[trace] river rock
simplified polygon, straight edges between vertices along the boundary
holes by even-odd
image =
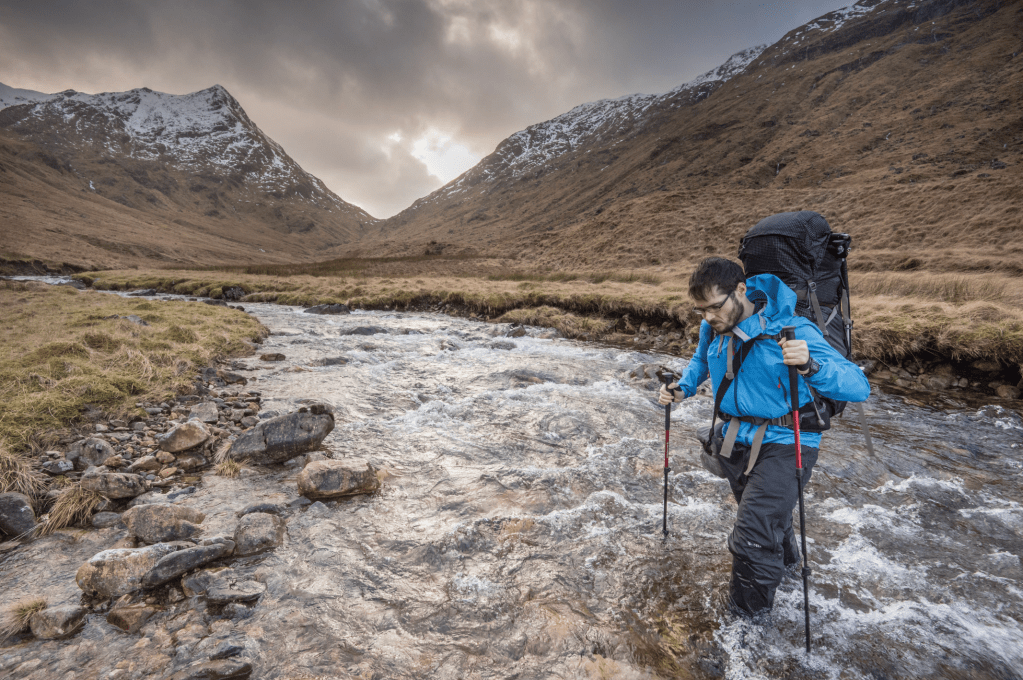
[[[243,516],[238,524],[234,536],[235,546],[235,554],[239,556],[256,554],[278,547],[283,541],[286,525],[282,518],[268,513],[256,512]]]
[[[209,587],[216,581],[217,577],[215,572],[207,570],[203,570],[194,573],[185,575],[181,582],[182,590],[187,597],[195,597],[205,595]]]
[[[228,384],[234,384],[247,385],[247,379],[240,374],[234,372],[222,370],[217,370],[216,376]]]
[[[82,488],[93,491],[111,499],[133,498],[143,493],[147,490],[145,479],[138,475],[129,473],[92,472],[83,476],[80,482]]]
[[[224,576],[219,576],[207,587],[206,596],[208,603],[215,606],[232,603],[251,602],[257,600],[266,591],[266,586],[256,581],[248,580],[236,582]]]
[[[19,536],[32,531],[36,524],[36,518],[31,503],[31,499],[23,494],[15,492],[0,493],[0,532],[9,536]]]
[[[334,429],[334,418],[331,412],[311,412],[295,413],[270,419],[262,422],[243,434],[233,443],[227,455],[234,460],[248,460],[256,464],[270,464],[283,462],[301,453],[317,448],[323,440]]]
[[[284,361],[286,358],[284,354],[280,353],[265,353],[260,356],[260,360],[266,362],[277,362]]]
[[[175,453],[196,447],[206,442],[211,436],[209,431],[201,421],[195,420],[189,420],[173,428],[164,435],[157,439],[159,448],[166,452]]]
[[[89,610],[76,605],[64,605],[66,606],[49,607],[33,614],[29,621],[31,631],[36,638],[45,640],[66,638],[76,634],[84,627]]]
[[[100,512],[92,516],[92,525],[96,528],[110,528],[122,524],[121,517],[118,513],[112,512]]]
[[[229,659],[222,660],[210,660],[177,672],[170,676],[167,680],[218,680],[241,679],[250,677],[253,669],[251,664],[245,661]]]
[[[317,305],[304,310],[304,313],[328,315],[335,315],[350,314],[350,308],[344,304],[323,304],[321,305]]]
[[[108,458],[115,455],[115,451],[109,443],[104,440],[96,438],[87,438],[74,443],[66,454],[66,459],[72,462],[77,470],[85,470],[91,466],[100,466]]]
[[[1018,387],[1011,385],[1002,385],[996,388],[996,393],[1000,398],[1014,400],[1020,399],[1021,391]]]
[[[208,462],[206,458],[200,454],[196,453],[192,453],[182,455],[177,458],[176,466],[182,470],[189,471],[206,466]]]
[[[216,424],[219,419],[219,414],[217,404],[213,402],[201,402],[190,409],[187,420],[197,420],[209,424]]]
[[[113,608],[108,614],[107,619],[108,623],[130,634],[134,634],[155,614],[159,612],[159,609],[142,603],[138,603]]]
[[[127,526],[130,533],[144,542],[151,544],[189,539],[201,532],[200,524],[205,518],[205,514],[188,506],[155,503],[155,504],[140,505],[130,508],[122,514],[121,518]]]
[[[921,377],[920,381],[924,388],[934,391],[943,391],[949,389],[952,383],[952,376],[938,373],[925,375]]]
[[[42,470],[47,473],[56,476],[63,475],[74,470],[74,463],[64,458],[59,458],[61,459],[50,460],[41,465]]]
[[[213,561],[229,555],[233,552],[235,545],[231,542],[224,542],[207,545],[202,545],[178,551],[165,556],[143,577],[141,582],[143,587],[154,587],[168,582],[190,571]]]
[[[298,476],[297,482],[299,494],[311,499],[322,499],[374,492],[379,489],[380,483],[376,470],[367,460],[359,458],[350,458],[342,460],[324,460],[309,462]]]
[[[159,470],[162,466],[155,456],[151,455],[146,455],[131,464],[127,469],[131,472],[154,472]]]
[[[142,579],[163,557],[187,546],[183,544],[159,543],[155,545],[133,549],[126,548],[105,550],[93,556],[79,568],[76,574],[76,581],[80,588],[87,594],[104,598],[117,597],[140,589]]]

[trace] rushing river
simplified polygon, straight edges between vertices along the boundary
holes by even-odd
[[[1023,419],[997,406],[922,406],[876,390],[866,405],[877,456],[869,455],[851,413],[827,435],[806,497],[813,654],[804,654],[802,581],[788,577],[779,590],[771,626],[759,626],[731,618],[724,603],[731,560],[724,543],[737,509],[726,484],[699,467],[694,429],[710,419],[711,401],[699,396],[676,406],[672,414],[669,538],[662,540],[663,408],[656,405],[656,381],[629,376],[645,363],[683,368],[684,359],[544,337],[544,328],[511,339],[507,327],[432,314],[358,312],[344,316],[316,316],[292,307],[245,304],[273,332],[260,351],[286,354],[282,363],[245,360],[250,389],[262,392],[264,410],[291,411],[304,400],[327,401],[336,409],[337,426],[323,444],[330,456],[366,458],[385,474],[380,493],[291,511],[284,547],[233,565],[269,588],[249,617],[236,620],[201,619],[207,635],[241,639],[258,678],[920,678],[1019,678],[1023,667],[1023,482]],[[187,503],[208,512],[207,525],[229,531],[234,511],[258,500],[294,501],[294,470],[281,467],[232,480],[208,475]],[[96,617],[78,637],[78,677],[97,677],[137,651],[139,642]],[[54,674],[16,677],[62,677],[68,642],[31,643]],[[62,567],[72,574],[68,598],[74,597],[73,569],[98,549],[85,539]],[[177,651],[182,658],[203,652],[202,640]]]

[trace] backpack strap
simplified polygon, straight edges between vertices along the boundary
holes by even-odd
[[[816,283],[812,281],[808,281],[808,295],[815,315],[815,319],[824,337],[828,337],[827,323],[822,312],[816,292]]]

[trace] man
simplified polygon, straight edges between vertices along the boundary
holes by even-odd
[[[712,456],[708,470],[719,464],[738,504],[737,519],[727,542],[734,561],[729,592],[732,611],[750,616],[769,611],[786,567],[797,564],[801,558],[792,527],[792,511],[798,499],[794,431],[791,424],[788,366],[798,367],[801,441],[805,485],[817,460],[821,427],[809,386],[818,394],[839,401],[863,401],[869,396],[870,386],[863,372],[833,349],[811,321],[795,314],[796,294],[779,279],[767,273],[746,280],[740,264],[721,258],[709,258],[701,262],[689,280],[689,292],[702,319],[698,348],[678,383],[660,389],[661,405],[691,397],[710,373],[719,419],[726,421],[721,455]],[[786,341],[779,336],[784,326],[796,327],[796,340]]]

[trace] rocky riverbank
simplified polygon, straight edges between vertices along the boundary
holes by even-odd
[[[227,366],[196,375],[195,393],[160,403],[138,402],[139,415],[128,420],[106,419],[98,412],[86,423],[58,434],[56,449],[41,453],[32,467],[54,480],[45,498],[37,500],[16,492],[0,494],[0,530],[8,540],[0,545],[0,578],[8,595],[23,591],[17,602],[7,597],[0,661],[0,673],[7,677],[52,677],[39,656],[18,651],[33,639],[77,647],[88,642],[77,639],[89,620],[102,620],[125,635],[140,635],[138,658],[124,660],[109,677],[148,677],[172,662],[183,667],[169,678],[247,678],[253,667],[245,657],[245,640],[232,632],[232,622],[246,618],[258,604],[266,586],[232,569],[237,562],[275,549],[285,541],[289,516],[310,505],[334,502],[341,497],[374,492],[381,486],[375,469],[362,459],[334,460],[317,448],[334,426],[333,408],[316,402],[284,414],[261,408],[261,393],[245,389],[246,379]],[[201,509],[192,502],[198,487],[210,486],[209,475],[265,487],[267,474],[288,488],[289,502],[253,502],[227,516],[210,509],[209,497]],[[17,566],[53,562],[77,585],[78,598],[66,579],[41,588]],[[85,557],[77,567],[67,562],[67,542],[77,545],[71,557]],[[37,519],[36,507],[49,508]]]

